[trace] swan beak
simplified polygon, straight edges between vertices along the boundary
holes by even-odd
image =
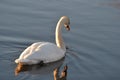
[[[66,27],[67,32],[68,31],[70,31],[70,26],[68,24]]]

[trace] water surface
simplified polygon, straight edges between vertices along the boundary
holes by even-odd
[[[52,70],[48,72],[47,73],[45,68],[41,68],[39,73],[33,74],[28,71],[29,72],[22,72],[17,76],[15,76],[14,71],[16,67],[16,65],[14,61],[21,53],[25,48],[35,42],[44,41],[55,42],[55,34],[54,34],[57,21],[58,21],[61,16],[66,15],[70,17],[71,23],[71,30],[72,31],[68,32],[63,29],[63,33],[64,40],[69,49],[67,51],[66,56],[61,66],[61,70],[65,64],[69,65],[68,66],[68,73],[67,80],[120,80],[120,75],[119,77],[120,71],[120,36],[119,38],[120,32],[120,0],[70,0],[72,1],[64,0],[50,0],[52,1],[46,0],[1,0],[0,3],[0,63],[1,61],[0,68],[0,79],[3,80],[53,80],[53,74],[52,72],[54,69],[49,68],[49,64],[47,68],[47,69]],[[55,64],[53,65],[57,65],[59,64]]]

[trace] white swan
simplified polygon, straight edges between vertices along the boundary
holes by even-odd
[[[20,55],[18,59],[15,60],[15,63],[21,63],[26,65],[27,63],[27,65],[36,64],[40,63],[42,61],[43,63],[47,63],[56,61],[61,59],[65,56],[66,48],[62,38],[61,31],[62,26],[64,25],[67,30],[69,31],[70,29],[69,24],[70,26],[70,21],[68,17],[66,16],[62,16],[58,22],[56,28],[56,33],[55,31],[56,39],[56,46],[54,43],[46,42],[38,42],[34,43],[23,51],[21,55]]]

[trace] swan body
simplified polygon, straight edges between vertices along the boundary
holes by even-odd
[[[43,63],[48,63],[56,61],[61,59],[65,56],[66,48],[62,38],[61,31],[61,27],[64,25],[67,30],[70,30],[69,24],[70,24],[69,18],[65,16],[64,16],[62,17],[61,17],[57,24],[56,29],[55,36],[56,34],[56,44],[48,42],[38,42],[34,43],[23,51],[19,57],[19,58],[15,60],[15,63],[22,63],[26,65],[27,63],[27,65],[36,64],[41,63],[39,62],[43,61]]]

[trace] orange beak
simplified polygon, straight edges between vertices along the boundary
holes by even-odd
[[[67,24],[66,28],[69,32],[70,30],[70,26],[68,25]]]

